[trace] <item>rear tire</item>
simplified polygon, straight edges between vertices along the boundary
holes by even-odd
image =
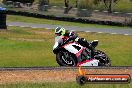
[[[56,59],[57,63],[61,66],[77,66],[77,59],[72,55],[66,51],[60,51],[60,52],[56,54]],[[68,58],[65,58],[64,54],[68,54]]]

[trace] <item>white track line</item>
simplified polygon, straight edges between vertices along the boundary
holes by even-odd
[[[33,28],[38,28],[36,27],[30,27]]]
[[[47,29],[52,29],[50,28],[44,28]]]
[[[118,34],[116,33],[109,33],[112,34]]]
[[[25,26],[19,26],[22,27],[27,27]]]
[[[92,32],[90,31],[84,31],[87,32]]]
[[[128,34],[123,34],[126,35],[130,35]]]
[[[77,30],[70,30],[74,32],[75,31]]]
[[[13,25],[7,25],[10,26],[15,26]]]
[[[99,33],[104,33],[102,32],[96,32]]]

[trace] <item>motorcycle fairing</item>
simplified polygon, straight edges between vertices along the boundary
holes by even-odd
[[[80,54],[84,49],[84,47],[74,42],[75,43],[70,42],[72,43],[69,43],[63,46],[65,49],[74,54],[78,57]]]
[[[79,66],[98,66],[98,64],[99,60],[93,59],[91,60],[86,60],[82,62],[80,62],[76,65]]]

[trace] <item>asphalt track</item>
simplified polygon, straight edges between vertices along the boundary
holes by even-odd
[[[78,31],[91,32],[103,33],[118,34],[128,35],[132,35],[132,29],[119,29],[115,28],[117,29],[113,28],[99,28],[89,27],[85,27],[71,26],[63,26],[65,29],[74,31]],[[54,29],[58,26],[61,26],[59,25],[42,24],[38,24],[32,23],[18,22],[7,22],[7,25],[10,26],[15,26],[24,27],[39,28]]]

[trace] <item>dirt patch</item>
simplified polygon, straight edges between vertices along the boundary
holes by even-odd
[[[75,80],[76,74],[74,71],[64,70],[56,71],[50,70],[52,71],[48,70],[43,70],[37,71],[39,70],[36,70],[32,71],[0,71],[0,84],[11,83],[26,82],[65,82],[69,81],[67,82],[73,81]]]
[[[36,83],[41,82],[71,82],[76,81],[76,75],[78,74],[78,70],[73,70],[74,69],[70,70],[30,70],[14,71],[0,71],[0,84],[14,83],[25,82],[32,82]],[[86,70],[86,73],[89,74],[130,74],[132,77],[132,69],[89,69],[91,70]]]

